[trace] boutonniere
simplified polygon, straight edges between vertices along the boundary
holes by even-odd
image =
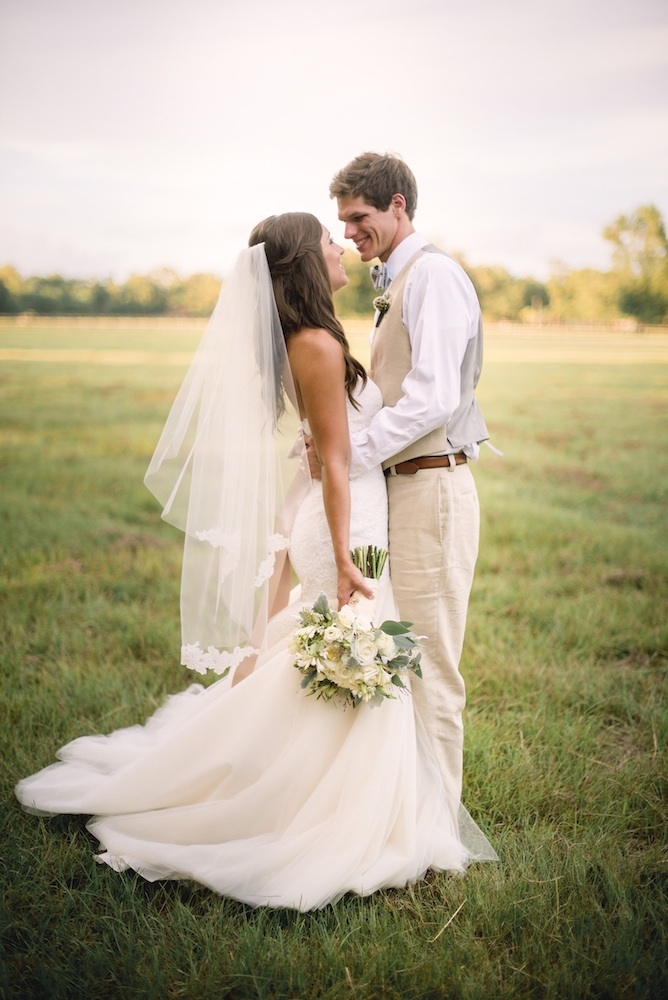
[[[389,310],[391,303],[391,297],[388,290],[383,293],[383,294],[373,299],[373,307],[378,311],[378,315],[375,326],[379,326],[385,313]]]

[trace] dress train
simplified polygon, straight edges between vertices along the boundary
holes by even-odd
[[[320,590],[335,595],[336,581],[320,490],[316,483],[299,510],[291,542],[291,557],[304,584],[301,598],[271,621],[270,640],[253,673],[236,685],[228,676],[205,688],[197,684],[171,697],[146,723],[103,735],[78,738],[58,751],[58,762],[19,782],[15,793],[26,810],[43,814],[77,813],[93,816],[87,827],[101,844],[97,860],[121,871],[130,867],[149,880],[168,878],[193,879],[221,894],[250,904],[311,910],[325,906],[349,892],[365,895],[383,887],[401,887],[420,879],[428,869],[462,872],[472,860],[496,860],[494,851],[466,811],[449,797],[409,692],[375,706],[367,702],[353,709],[305,695],[286,643],[300,607],[312,603]],[[373,471],[352,484],[351,544],[387,544],[385,484],[380,470]],[[379,582],[376,623],[398,616],[387,573]],[[365,418],[380,405],[378,390],[369,382],[360,413],[350,413],[351,422]]]

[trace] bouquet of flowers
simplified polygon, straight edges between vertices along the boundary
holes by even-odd
[[[398,692],[406,688],[405,679],[410,671],[421,677],[418,637],[410,631],[411,623],[398,621],[386,621],[376,628],[373,623],[373,604],[358,594],[338,612],[330,609],[326,594],[321,594],[312,607],[303,609],[299,616],[300,625],[290,636],[289,648],[295,657],[294,664],[303,676],[301,685],[309,695],[313,694],[328,701],[335,698],[354,707],[369,701],[380,704],[384,698],[395,698]],[[379,580],[387,556],[387,551],[366,545],[351,552],[354,562],[370,580]]]

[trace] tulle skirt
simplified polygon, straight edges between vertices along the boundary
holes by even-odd
[[[75,740],[58,751],[59,762],[18,783],[16,794],[26,810],[43,814],[91,814],[88,828],[100,843],[97,860],[119,871],[131,868],[147,879],[193,879],[223,895],[251,904],[311,910],[322,907],[349,892],[366,895],[382,887],[401,887],[416,881],[429,869],[463,872],[472,860],[496,860],[493,849],[465,810],[448,796],[408,691],[379,705],[363,704],[354,709],[305,695],[285,641],[298,609],[292,606],[273,624],[272,643],[250,676],[234,686],[229,676],[206,688],[196,684],[169,699],[144,725]],[[387,582],[379,592],[379,615],[394,616],[391,589]]]

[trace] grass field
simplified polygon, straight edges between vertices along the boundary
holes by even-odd
[[[96,866],[84,817],[37,818],[22,813],[12,795],[15,781],[52,761],[56,747],[75,737],[140,722],[189,678],[178,664],[178,601],[181,537],[165,523],[141,479],[203,323],[0,324],[0,517],[2,526],[0,748],[2,759],[0,998],[206,998],[393,998],[656,998],[668,991],[666,828],[668,549],[666,541],[668,335],[489,328],[479,397],[501,459],[485,448],[475,470],[483,516],[481,547],[462,668],[468,684],[464,803],[498,850],[500,864],[472,867],[464,879],[436,875],[410,889],[345,900],[314,914],[252,909],[190,884],[156,883]],[[365,330],[349,325],[354,350],[365,360]]]

